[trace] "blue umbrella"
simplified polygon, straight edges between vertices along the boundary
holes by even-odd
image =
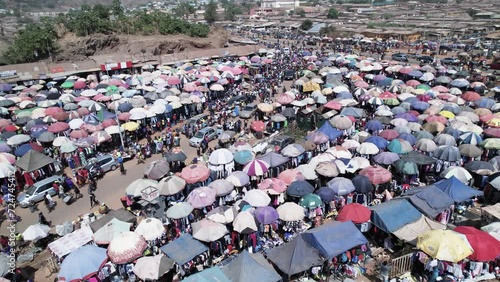
[[[336,194],[335,193],[333,190],[327,187],[322,187],[316,191],[315,194],[319,196],[323,202],[330,202],[334,199]]]
[[[374,119],[368,121],[365,126],[365,130],[376,131],[383,130],[384,128],[383,124],[379,121]]]
[[[392,164],[396,161],[400,159],[398,155],[396,153],[390,152],[382,152],[374,156],[374,161],[379,164],[387,165],[391,165]]]
[[[410,71],[412,72],[408,73],[408,76],[416,78],[420,78],[423,74],[423,73],[417,70],[413,70],[415,71]]]
[[[301,197],[308,194],[313,192],[314,188],[309,182],[305,181],[293,181],[286,191],[286,193],[290,196],[297,197]]]
[[[385,139],[379,136],[370,136],[364,141],[367,142],[372,143],[378,147],[380,149],[384,149],[387,147],[388,143],[389,142]]]
[[[98,118],[95,114],[90,114],[85,116],[81,119],[87,124],[96,125],[98,125],[100,122]]]
[[[430,105],[426,102],[421,101],[418,101],[411,103],[411,107],[416,110],[419,111],[424,111],[430,107]]]
[[[338,93],[336,97],[338,98],[347,99],[352,99],[353,97],[354,96],[350,93],[346,91],[345,91]]]
[[[328,188],[333,190],[336,194],[341,196],[346,195],[356,190],[351,180],[343,177],[336,177],[328,182],[327,185]]]
[[[452,127],[446,127],[442,133],[445,133],[450,135],[454,137],[456,141],[459,138],[462,133],[461,131]]]
[[[397,113],[396,118],[402,118],[408,121],[409,122],[417,122],[419,121],[417,117],[414,115],[406,112],[404,113],[398,114]]]
[[[461,111],[461,110],[457,104],[453,105],[447,104],[449,105],[444,105],[442,109],[444,111],[449,111],[456,115],[458,115]]]
[[[476,145],[480,144],[483,140],[479,135],[473,132],[468,132],[459,136],[459,137],[462,141],[463,144],[467,144]]]
[[[311,56],[311,52],[307,51],[303,51],[302,54],[304,56]]]
[[[10,84],[4,83],[2,84],[0,84],[0,91],[4,92],[8,92],[12,91],[12,86]]]
[[[240,164],[244,165],[251,161],[254,157],[251,151],[247,150],[243,150],[234,153],[234,161]]]
[[[407,133],[403,133],[398,136],[398,138],[408,141],[413,147],[414,144],[415,146],[416,140],[417,142],[416,137],[411,134]]]
[[[478,100],[474,101],[474,103],[477,107],[481,108],[485,108],[490,109],[495,105],[496,101],[490,98],[487,98],[483,97]]]
[[[460,78],[458,79],[456,79],[451,82],[450,85],[454,87],[460,88],[469,86],[470,84],[466,79]]]
[[[412,104],[412,103],[420,101],[417,97],[410,97],[406,99],[405,98],[404,102]]]
[[[61,265],[60,270],[58,274],[58,279],[66,281],[82,281],[87,280],[91,277],[97,274],[100,268],[107,260],[107,256],[106,249],[91,245],[80,247],[80,248],[70,253],[64,260]]]
[[[364,175],[356,175],[356,176],[352,178],[352,182],[355,188],[355,190],[356,192],[364,194],[369,193],[374,189],[373,185],[368,177]]]
[[[118,110],[122,112],[129,112],[133,107],[131,103],[126,102],[122,104],[121,103],[118,107]]]
[[[25,143],[17,148],[14,152],[14,153],[17,157],[21,157],[25,155],[28,151],[32,149],[31,145],[27,143]]]
[[[269,206],[264,206],[266,207],[259,207],[255,210],[254,215],[257,220],[258,221],[262,224],[266,225],[267,224],[271,224],[276,222],[279,218],[279,216],[277,212],[274,208]]]
[[[408,111],[406,110],[402,107],[401,106],[397,106],[393,108],[392,107],[391,111],[394,115],[403,114],[401,113],[405,113]]]
[[[393,79],[391,78],[385,78],[382,80],[377,82],[377,85],[381,87],[387,87],[392,85]]]

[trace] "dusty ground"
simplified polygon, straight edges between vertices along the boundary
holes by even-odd
[[[194,38],[183,35],[178,35],[164,36],[160,35],[148,36],[126,35],[96,35],[89,37],[79,37],[72,35],[68,35],[59,41],[60,47],[60,51],[56,56],[56,61],[74,61],[85,60],[92,56],[99,56],[109,54],[125,54],[137,58],[154,56],[191,51],[218,48],[223,47],[228,41],[228,34],[223,30],[215,30],[206,38]]]

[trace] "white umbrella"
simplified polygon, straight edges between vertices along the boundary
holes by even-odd
[[[38,223],[28,227],[22,234],[24,240],[29,241],[36,241],[40,239],[46,238],[49,234],[50,228],[49,226]]]
[[[148,241],[157,239],[162,236],[162,235],[165,231],[165,229],[161,221],[161,220],[154,218],[148,218],[146,219],[141,221],[134,231],[136,233],[143,236],[145,240],[149,240]]]
[[[16,169],[14,166],[6,162],[0,162],[0,178],[12,177],[11,176],[15,174]]]
[[[276,209],[278,213],[280,219],[284,221],[296,221],[303,220],[305,216],[304,209],[304,208],[297,204],[292,202],[287,202],[280,206]]]
[[[129,184],[125,190],[126,190],[126,194],[135,197],[139,197],[142,195],[142,191],[147,188],[150,187],[157,188],[158,184],[158,182],[150,179],[146,179],[142,178],[136,180]]]
[[[205,242],[212,242],[217,240],[221,238],[228,233],[226,226],[222,224],[205,218],[200,221],[191,224],[193,237],[198,240]]]
[[[239,233],[243,234],[247,234],[252,233],[257,231],[258,229],[256,221],[253,215],[248,211],[244,211],[239,213],[236,217],[233,222],[233,230]]]
[[[73,224],[71,222],[67,221],[60,225],[56,225],[56,232],[59,236],[63,236],[68,234],[72,232],[73,232],[74,228]]]
[[[86,124],[85,123],[82,119],[78,118],[76,119],[72,119],[68,124],[71,129],[80,129],[82,125]]]
[[[315,180],[319,177],[318,176],[316,173],[314,166],[310,164],[302,164],[304,165],[300,165],[295,169],[297,170],[303,175],[306,180]]]
[[[363,155],[373,155],[378,153],[379,152],[379,148],[374,144],[369,142],[364,142],[366,143],[363,143],[355,150],[359,153]]]
[[[143,237],[133,232],[125,232],[120,234],[112,240],[108,247],[108,255],[111,261],[116,264],[124,264],[132,261],[142,256],[143,252],[147,248],[147,244]]]
[[[234,158],[232,152],[227,149],[218,149],[214,151],[210,154],[209,160],[209,164],[217,166],[220,165],[224,165],[232,162]]]
[[[113,218],[107,223],[96,231],[93,235],[93,240],[98,244],[108,244],[116,237],[121,233],[130,231],[131,223],[126,222],[115,218]]]
[[[210,86],[210,90],[215,91],[224,91],[224,87],[221,85],[216,83]]]
[[[15,135],[7,139],[7,143],[8,145],[13,146],[21,144],[29,141],[32,138],[28,135],[24,134],[17,134],[19,135]]]
[[[61,145],[60,147],[61,153],[69,153],[74,151],[78,148],[77,147],[74,143],[70,141],[71,142],[66,142]]]
[[[251,206],[256,207],[261,207],[268,206],[271,200],[271,198],[262,190],[253,189],[246,192],[245,197],[244,195],[243,200],[250,204]]]
[[[120,127],[117,125],[114,125],[110,126],[104,129],[108,134],[118,134],[121,132],[119,131],[124,132],[124,129]]]
[[[175,262],[175,261],[162,254],[157,255],[139,258],[134,266],[133,271],[139,279],[143,281],[152,280],[157,280],[170,270]]]
[[[71,142],[68,138],[63,136],[58,136],[60,137],[56,137],[52,143],[53,146],[59,147],[63,145],[64,143]]]

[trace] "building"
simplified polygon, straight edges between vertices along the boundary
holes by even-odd
[[[291,8],[298,7],[300,4],[301,3],[297,0],[263,0],[261,3],[261,8]]]

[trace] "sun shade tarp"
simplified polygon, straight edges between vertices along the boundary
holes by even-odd
[[[322,255],[330,259],[355,247],[361,245],[368,243],[367,239],[351,221],[342,222],[332,221],[310,230],[304,233],[304,240],[320,251]]]
[[[93,222],[92,221],[89,225],[93,232],[95,232],[115,218],[121,221],[124,221],[130,223],[135,223],[136,219],[136,218],[133,214],[126,210],[122,208],[120,209],[111,211],[107,214]]]
[[[173,241],[162,247],[159,249],[163,252],[169,257],[175,260],[178,265],[183,265],[193,259],[197,256],[209,250],[208,248],[200,242],[196,240],[189,234],[184,234]]]
[[[391,233],[396,230],[401,228],[406,225],[416,221],[423,215],[405,199],[394,199],[378,205],[373,206],[370,208],[372,211],[372,222],[378,227],[387,233]]]
[[[44,167],[54,162],[54,159],[51,158],[47,156],[32,149],[26,153],[26,154],[16,161],[16,166],[28,172],[32,172],[33,171]]]
[[[291,241],[280,246],[271,249],[267,254],[267,258],[273,262],[281,271],[288,275],[293,275],[310,269],[311,267],[321,265],[325,259],[318,250],[305,241],[302,234],[299,234]]]
[[[457,203],[460,203],[477,196],[483,196],[483,192],[470,187],[463,183],[457,178],[454,175],[450,178],[441,180],[435,183],[434,186],[437,186],[440,190],[444,192]]]
[[[448,208],[454,204],[454,200],[448,196],[449,195],[442,191],[437,187],[433,185],[424,188],[416,188],[409,190],[414,194],[408,197],[408,199],[411,203],[414,206],[421,212],[427,216],[434,218],[441,212]]]
[[[393,232],[394,235],[400,239],[409,243],[416,246],[417,242],[417,237],[422,234],[430,230],[434,230],[439,229],[444,230],[446,229],[446,225],[440,223],[432,220],[422,215],[421,218],[415,222],[409,224]]]
[[[343,132],[333,127],[329,122],[325,122],[318,130],[320,132],[324,133],[329,139],[331,141],[336,139],[343,135]]]
[[[219,267],[215,266],[204,270],[204,271],[189,276],[185,279],[181,281],[185,282],[231,282],[231,281],[222,271]]]
[[[232,261],[228,264],[222,267],[221,269],[224,273],[231,281],[236,282],[246,282],[267,281],[271,282],[280,281],[281,277],[266,260],[263,255],[259,253],[251,254],[245,251],[240,254]]]

